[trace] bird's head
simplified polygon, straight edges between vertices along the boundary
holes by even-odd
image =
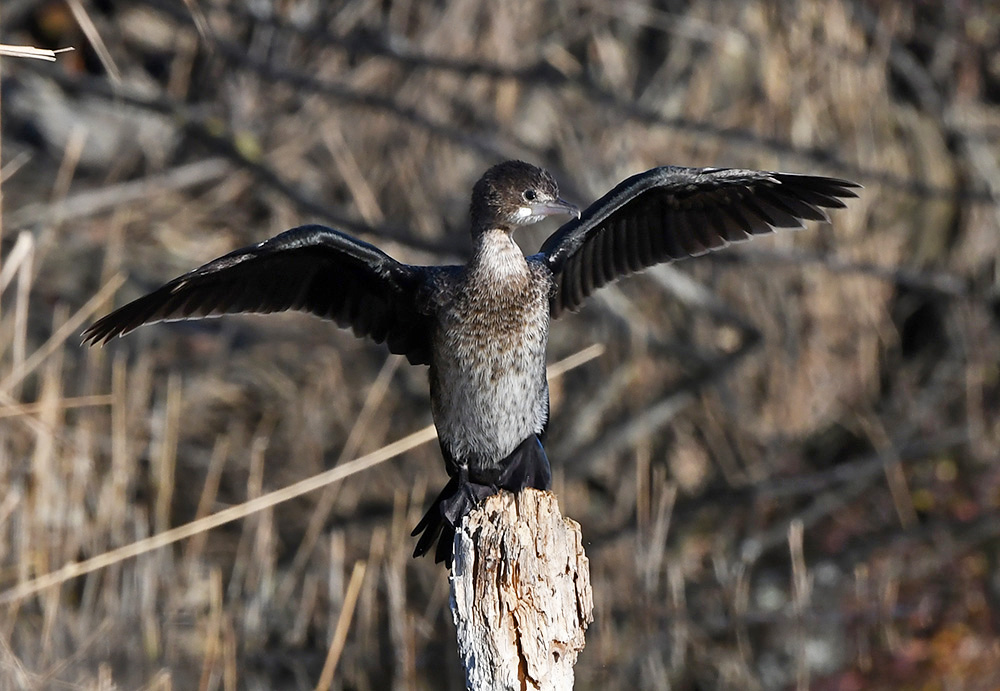
[[[578,207],[560,198],[557,185],[550,173],[538,167],[519,161],[507,161],[494,166],[485,172],[473,188],[470,212],[474,236],[487,230],[499,228],[511,232],[517,226],[531,224],[553,215],[567,214],[579,217],[580,212]]]

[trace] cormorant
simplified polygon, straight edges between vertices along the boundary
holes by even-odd
[[[465,266],[420,266],[401,264],[370,244],[320,225],[304,225],[207,263],[99,320],[84,332],[84,342],[100,344],[150,322],[213,316],[228,313],[301,310],[332,320],[407,357],[411,364],[428,365],[432,412],[450,480],[412,533],[420,536],[413,556],[425,555],[440,536],[435,559],[450,565],[455,527],[477,502],[501,488],[517,491],[525,487],[549,489],[552,474],[541,442],[550,416],[545,364],[550,319],[577,309],[593,291],[614,280],[655,264],[695,256],[779,227],[802,227],[802,219],[828,221],[822,208],[844,208],[841,198],[856,197],[857,183],[835,178],[724,168],[659,167],[628,178],[583,211],[559,197],[557,183],[547,171],[523,162],[510,160],[490,168],[474,186],[470,211],[474,253]],[[511,237],[517,228],[556,214],[575,215],[546,240],[537,254],[525,257]]]

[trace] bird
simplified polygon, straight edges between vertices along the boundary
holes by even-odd
[[[548,171],[523,161],[506,161],[489,168],[472,188],[469,220],[474,252],[465,265],[409,265],[395,260],[375,246],[328,227],[312,224],[293,228],[263,242],[231,252],[173,280],[95,322],[83,334],[84,344],[103,344],[148,323],[243,313],[266,313],[297,309],[333,321],[406,357],[412,365],[428,365],[431,411],[449,479],[414,529],[416,558],[435,548],[435,561],[451,566],[454,535],[463,518],[486,497],[500,490],[551,489],[551,467],[543,445],[550,411],[545,362],[550,321],[580,308],[595,289],[650,266],[701,255],[779,228],[803,228],[803,221],[830,221],[824,209],[842,208],[860,185],[845,179],[733,168],[662,166],[628,177],[584,210],[560,197],[557,182]],[[537,253],[525,256],[512,237],[519,228],[552,216],[571,217],[544,241]]]

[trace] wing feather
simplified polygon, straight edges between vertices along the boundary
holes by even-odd
[[[857,183],[835,178],[737,169],[699,169],[667,166],[650,170],[624,181],[547,239],[539,253],[530,259],[548,266],[556,283],[550,307],[552,317],[577,309],[594,290],[616,279],[661,262],[697,256],[778,228],[800,228],[805,220],[828,221],[826,208],[844,208],[843,198],[856,197]]]
[[[387,342],[392,352],[404,354],[413,364],[428,364],[430,356],[429,297],[431,285],[438,268],[403,265],[371,245],[334,230],[313,224],[289,230],[267,241],[232,252],[182,276],[98,320],[82,334],[85,343],[105,343],[115,337],[125,335],[141,325],[159,321],[207,317],[235,313],[267,313],[294,309],[311,313],[379,342]]]

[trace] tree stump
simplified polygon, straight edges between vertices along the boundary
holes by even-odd
[[[580,524],[562,517],[554,494],[526,488],[516,495],[504,491],[489,498],[466,517],[454,540],[454,564],[451,577],[451,606],[457,629],[459,652],[466,671],[466,687],[472,690],[522,690],[567,691],[573,688],[573,666],[585,643],[585,631],[592,620],[593,602],[588,560],[583,550]]]

